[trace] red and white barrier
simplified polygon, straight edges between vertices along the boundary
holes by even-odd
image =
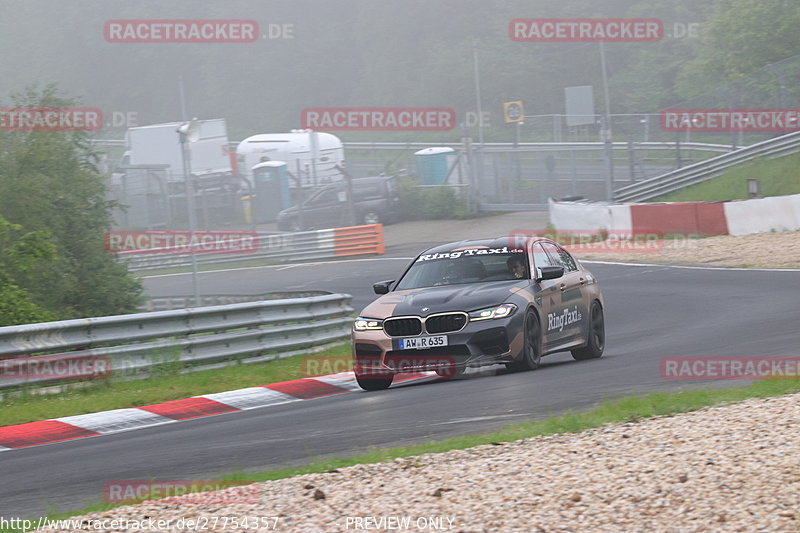
[[[624,204],[591,203],[557,202],[549,199],[549,206],[550,222],[558,231],[575,231],[606,230],[611,233],[620,234],[630,234],[633,227],[630,205]]]
[[[800,229],[800,195],[790,195],[740,201],[728,202],[724,204],[725,216],[728,224],[729,234],[738,235],[776,231],[788,231]]]
[[[619,235],[653,233],[659,234],[706,235],[740,235],[776,231],[800,230],[800,195],[792,195],[749,200],[725,202],[676,202],[641,204],[620,204],[565,202],[549,201],[550,221],[556,230],[564,232],[602,230]]]

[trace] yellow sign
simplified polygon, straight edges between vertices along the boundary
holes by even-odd
[[[511,102],[506,102],[503,104],[504,118],[506,123],[511,123],[522,122],[524,119],[524,110],[522,101],[515,101]]]

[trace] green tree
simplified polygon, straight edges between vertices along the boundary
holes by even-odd
[[[62,318],[108,315],[135,311],[141,297],[141,284],[129,275],[125,266],[117,263],[104,251],[103,234],[111,228],[111,210],[115,204],[106,199],[105,179],[93,166],[96,159],[85,132],[4,132],[0,138],[0,215],[30,232],[46,231],[51,234],[58,254],[54,262],[32,265],[18,281],[37,303]],[[40,92],[32,88],[13,97],[16,107],[66,107],[76,105],[73,101],[58,96],[55,86],[49,86]]]
[[[716,0],[712,14],[703,28],[701,48],[696,59],[687,64],[679,80],[679,88],[685,96],[691,96],[735,79],[776,61],[800,54],[800,42],[797,38],[797,28],[800,23],[800,4],[795,0],[772,0],[764,2],[754,2],[750,0]]]
[[[19,279],[25,279],[42,264],[53,262],[56,257],[56,251],[48,232],[42,231],[23,233],[21,226],[10,223],[0,216],[0,326],[47,321],[56,319],[55,315],[35,303],[32,295],[15,282]]]

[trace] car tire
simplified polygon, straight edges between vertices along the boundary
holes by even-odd
[[[524,321],[524,328],[523,332],[524,338],[524,342],[522,352],[516,361],[506,364],[508,369],[515,372],[520,371],[533,370],[539,367],[541,362],[541,333],[539,319],[535,312],[529,310],[526,314]]]
[[[359,386],[366,391],[387,390],[392,383],[394,375],[390,374],[383,376],[361,376],[355,373],[356,380]]]
[[[590,309],[589,338],[586,346],[571,351],[572,357],[576,360],[585,360],[598,358],[602,356],[604,349],[605,339],[604,320],[604,316],[602,307],[598,301],[594,301]]]
[[[362,216],[362,223],[366,225],[377,224],[381,223],[381,216],[377,211],[371,210],[366,212]]]

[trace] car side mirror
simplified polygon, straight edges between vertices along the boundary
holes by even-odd
[[[396,280],[386,280],[388,281],[383,281],[373,284],[373,289],[375,293],[380,295],[388,293],[391,285]]]
[[[546,266],[539,268],[540,275],[537,277],[537,281],[547,280],[561,278],[564,274],[564,266]]]

